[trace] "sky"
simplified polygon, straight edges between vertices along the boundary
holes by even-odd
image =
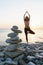
[[[38,28],[41,28],[42,27],[43,29],[43,0],[0,0],[0,28],[10,28],[14,25],[16,25],[22,28],[24,27],[24,25],[23,16],[26,11],[28,11],[30,15],[30,26],[34,28],[40,27]]]

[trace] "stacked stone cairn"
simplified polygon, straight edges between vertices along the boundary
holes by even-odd
[[[43,42],[40,44],[36,43],[38,44],[29,44],[27,49],[26,47],[28,45],[25,43],[21,43],[22,40],[19,38],[18,34],[23,32],[17,28],[19,27],[15,26],[14,26],[10,29],[14,32],[8,34],[8,38],[9,37],[6,41],[9,45],[3,48],[4,47],[0,47],[0,65],[43,65]]]
[[[20,30],[19,31],[17,26],[14,26],[10,29],[14,32],[8,34],[8,37],[11,37],[5,41],[10,44],[9,45],[9,47],[8,45],[5,49],[6,52],[5,53],[7,59],[8,57],[13,59],[14,58],[15,58],[22,54],[22,51],[18,50],[19,43],[23,40],[19,39],[18,34],[23,32]],[[13,64],[12,61],[8,64],[10,64],[12,63],[12,64],[13,65],[14,63]]]

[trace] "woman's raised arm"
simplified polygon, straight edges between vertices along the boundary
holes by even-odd
[[[27,12],[30,19],[30,14],[28,12],[27,10],[24,15],[24,19]]]

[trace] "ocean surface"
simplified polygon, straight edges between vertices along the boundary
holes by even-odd
[[[35,31],[35,35],[29,34],[28,35],[28,40],[29,44],[35,43],[34,44],[36,43],[34,42],[43,42],[43,29],[35,29],[37,30],[33,30]],[[10,29],[0,29],[0,45],[8,45],[8,43],[6,43],[6,39],[10,38],[7,36],[7,35],[12,32]],[[26,43],[25,35],[24,30],[21,31],[23,32],[18,35],[20,38],[21,40],[22,38],[22,42],[25,43]]]

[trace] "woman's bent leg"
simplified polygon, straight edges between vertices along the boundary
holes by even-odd
[[[30,29],[28,30],[30,34],[35,34],[35,32]]]

